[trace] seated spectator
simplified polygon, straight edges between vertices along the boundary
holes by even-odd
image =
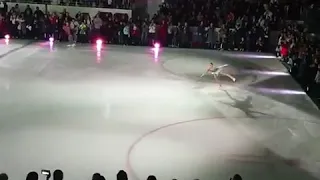
[[[101,175],[98,173],[94,173],[92,177],[92,180],[100,180],[101,179]]]
[[[117,174],[117,180],[128,180],[128,178],[127,174],[124,170],[120,170]]]
[[[26,180],[38,180],[39,176],[38,178],[38,173],[37,173],[33,171],[33,172],[28,173],[27,178],[26,176]]]
[[[230,179],[232,180],[242,180],[242,178],[239,174],[235,174],[233,177],[233,178]]]
[[[106,180],[104,176],[100,176],[100,180]]]
[[[55,170],[53,173],[53,180],[63,180],[63,172],[60,170]]]
[[[3,173],[1,173],[0,176],[0,180],[8,180],[8,178],[7,174]]]
[[[147,180],[157,180],[155,176],[153,175],[151,175],[147,177]]]

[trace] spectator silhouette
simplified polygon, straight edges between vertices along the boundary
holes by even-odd
[[[8,180],[8,175],[4,173],[1,173],[0,176],[0,180]]]
[[[92,180],[100,180],[101,176],[99,173],[94,173],[92,177]]]
[[[53,174],[53,180],[63,180],[63,174],[62,170],[55,170]]]
[[[100,180],[106,180],[104,176],[101,175],[100,178]]]
[[[38,173],[37,173],[33,171],[34,172],[29,172],[26,178],[26,180],[38,180]]]
[[[117,180],[128,180],[127,174],[124,170],[120,170],[117,175]]]
[[[242,180],[242,178],[239,174],[235,174],[231,180]]]
[[[151,176],[148,176],[147,180],[157,180],[155,176],[153,175],[149,175]]]

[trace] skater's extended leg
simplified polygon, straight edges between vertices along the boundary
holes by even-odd
[[[231,75],[226,73],[220,72],[220,76],[221,75],[228,77],[233,81],[235,82],[236,80],[236,78],[232,76]]]

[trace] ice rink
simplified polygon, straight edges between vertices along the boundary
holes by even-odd
[[[1,39],[0,46],[0,112],[0,171],[6,172],[10,179],[24,179],[28,171],[33,171],[62,169],[67,180],[89,180],[94,172],[100,172],[109,180],[115,180],[117,172],[122,168],[128,172],[130,180],[142,180],[152,173],[160,180],[171,180],[175,178],[179,180],[227,180],[235,173],[241,174],[245,180],[311,180],[320,178],[320,117],[317,109],[276,58],[261,54],[185,49],[161,49],[157,52],[150,48],[103,45],[101,52],[93,45],[79,45],[75,47],[68,47],[64,44],[56,44],[52,47],[46,42],[11,41],[8,45]],[[230,64],[223,71],[237,77],[235,84],[225,77],[220,78],[221,87],[209,76],[199,78],[211,61],[216,65]]]

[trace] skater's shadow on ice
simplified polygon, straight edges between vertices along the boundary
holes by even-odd
[[[225,92],[228,97],[233,101],[232,103],[228,103],[220,101],[219,102],[228,106],[230,106],[234,108],[238,109],[245,113],[246,116],[250,118],[257,118],[258,115],[263,116],[271,116],[271,115],[261,112],[253,110],[252,100],[252,96],[247,96],[246,99],[242,100],[240,100],[236,99],[229,94],[226,90],[221,90],[224,92]]]

